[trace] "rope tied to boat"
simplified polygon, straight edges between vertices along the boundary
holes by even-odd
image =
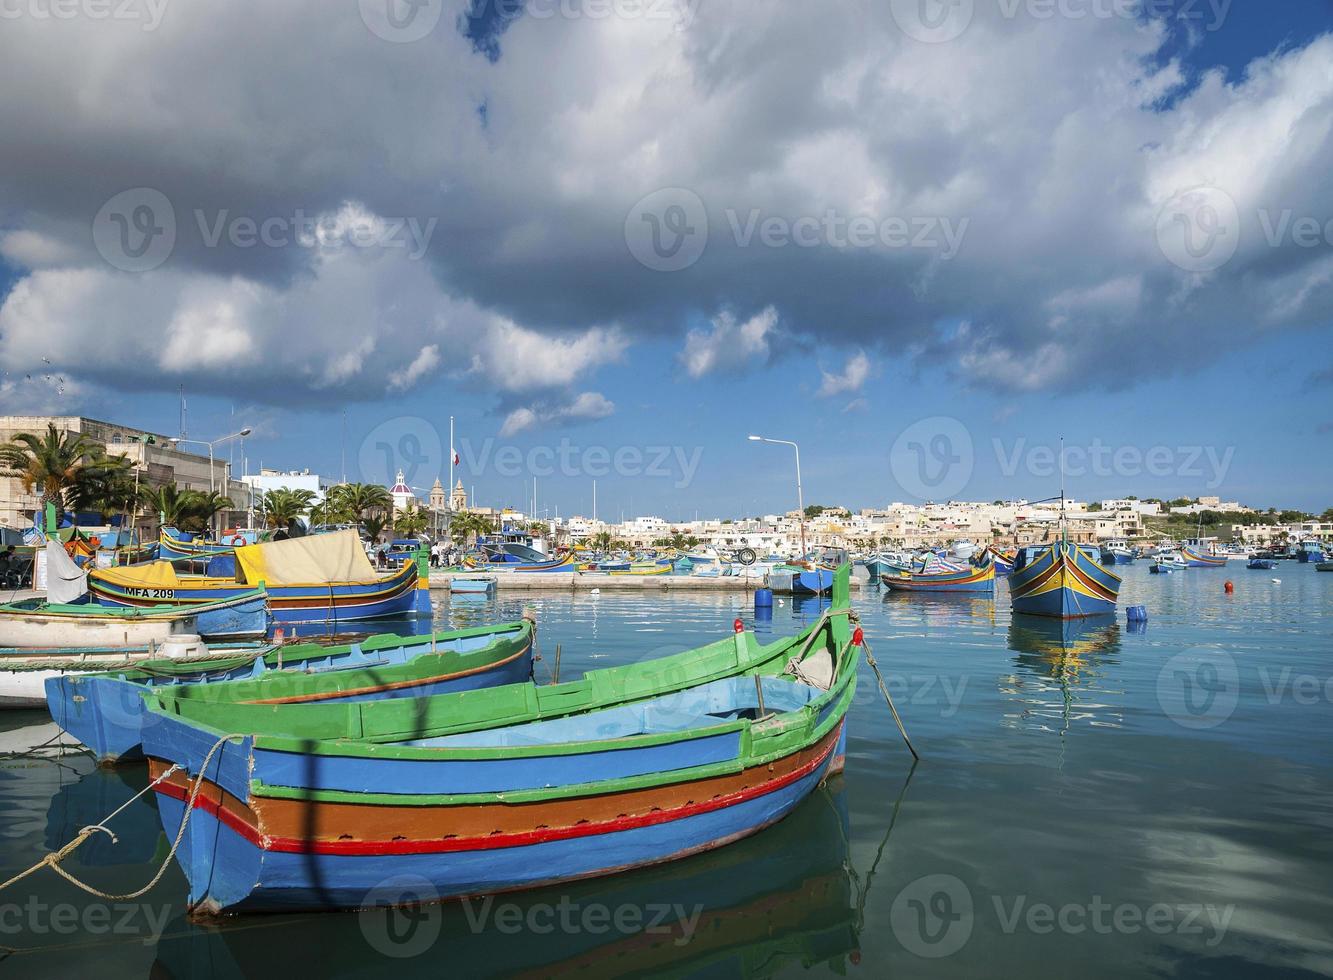
[[[117,844],[119,839],[105,824],[163,781],[184,767],[179,764],[173,764],[133,797],[97,823],[83,827],[74,838],[58,850],[45,855],[32,866],[0,884],[0,892],[47,866],[60,876],[87,893],[109,901],[125,901],[139,898],[153,888],[160,880],[180,846],[194,810],[194,806],[213,757],[227,740],[246,737],[242,734],[233,733],[221,736],[208,751],[193,782],[179,828],[170,849],[157,871],[148,883],[134,892],[119,894],[105,892],[80,880],[61,866],[61,862],[96,833],[105,833]]]
[[[859,627],[859,615],[852,611],[849,618],[851,623],[857,624],[856,632],[860,634],[860,645],[865,652],[867,662],[876,675],[879,687],[891,712],[896,725],[905,743],[915,760],[919,761],[920,757],[910,741],[900,717],[869,644],[864,635],[864,631]]]

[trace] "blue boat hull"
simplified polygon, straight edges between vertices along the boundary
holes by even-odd
[[[418,899],[427,901],[548,885],[673,860],[721,846],[760,831],[786,816],[840,765],[845,755],[845,723],[839,732],[835,748],[813,771],[771,792],[744,801],[673,820],[605,834],[483,850],[352,856],[260,850],[228,820],[218,820],[217,808],[197,806],[177,856],[190,880],[190,906],[205,911],[272,911],[364,906],[402,900],[404,882],[413,882]],[[184,815],[184,801],[160,792],[157,803],[167,837],[175,837]]]
[[[1011,603],[1013,612],[1066,619],[1114,614],[1121,580],[1076,546],[1061,542],[1056,542],[1025,563],[1021,561],[1010,578]]]
[[[818,569],[814,570],[804,570],[793,576],[792,583],[792,595],[823,595],[831,592],[834,574],[833,570]]]

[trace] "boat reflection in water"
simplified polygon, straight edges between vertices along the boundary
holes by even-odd
[[[79,867],[132,867],[132,876],[138,877],[141,868],[156,868],[155,862],[165,857],[169,845],[162,830],[155,803],[150,794],[135,797],[147,782],[143,767],[127,769],[97,767],[70,782],[62,784],[52,797],[47,812],[44,841],[47,850],[56,852],[77,836],[82,828],[100,823],[110,813],[119,810],[109,825],[116,835],[93,834],[71,858],[71,868],[77,875]],[[91,764],[86,756],[79,761],[80,766]]]
[[[865,897],[850,870],[848,814],[841,776],[834,776],[780,823],[735,844],[657,867],[560,887],[403,909],[372,908],[356,913],[238,917],[199,925],[182,918],[169,924],[158,946],[154,977],[353,974],[391,967],[396,976],[568,976],[591,977],[652,974],[766,977],[781,970],[824,964],[841,975],[859,959],[859,932]]]
[[[904,615],[916,615],[927,624],[943,626],[963,620],[987,620],[994,625],[996,605],[993,594],[981,594],[961,592],[943,592],[933,593],[905,592],[886,590],[881,600],[887,608],[891,603]]]
[[[1018,721],[1037,721],[1040,727],[1066,732],[1074,723],[1085,722],[1094,726],[1119,727],[1120,711],[1099,698],[1100,682],[1106,667],[1115,665],[1121,642],[1120,625],[1113,614],[1065,620],[1014,613],[1009,628],[1009,648],[1015,652],[1014,662],[1019,669],[1012,677],[1010,693],[1024,705]]]

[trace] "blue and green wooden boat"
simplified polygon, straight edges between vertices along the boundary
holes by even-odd
[[[995,588],[995,564],[988,560],[980,567],[970,566],[954,570],[932,571],[929,563],[924,571],[895,571],[882,573],[880,581],[883,585],[893,591],[934,593],[947,592],[993,593]]]
[[[265,705],[212,702],[205,685],[147,692],[143,738],[165,831],[174,839],[191,799],[190,821],[177,857],[189,881],[189,902],[196,912],[363,907],[386,899],[405,874],[429,885],[430,898],[450,898],[554,884],[659,863],[720,847],[781,820],[845,759],[845,717],[854,696],[860,653],[848,619],[848,565],[835,578],[833,607],[803,633],[764,646],[749,632],[671,657],[590,672],[581,680],[541,687],[529,683],[411,700],[304,705]]]
[[[91,749],[100,762],[139,759],[144,691],[193,685],[198,695],[217,703],[276,704],[321,704],[412,698],[520,682],[531,677],[534,632],[531,622],[526,621],[412,637],[381,633],[351,644],[332,646],[309,644],[265,647],[243,651],[220,649],[206,659],[179,661],[146,658],[130,668],[100,673],[65,673],[45,680],[46,703],[56,724]]]
[[[182,531],[174,527],[164,525],[159,529],[158,546],[158,558],[169,561],[186,558],[208,558],[218,555],[231,555],[237,547],[253,544],[258,541],[258,531],[235,531],[225,534],[218,541],[206,540],[198,535]]]

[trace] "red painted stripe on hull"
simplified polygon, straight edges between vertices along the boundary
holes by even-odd
[[[318,841],[262,836],[258,830],[202,794],[195,799],[195,807],[204,810],[254,845],[264,850],[291,853],[312,853],[348,856],[373,856],[480,851],[544,843],[612,833],[665,823],[743,803],[772,793],[813,773],[831,757],[844,721],[825,737],[825,745],[818,756],[805,765],[777,779],[717,799],[687,804],[679,807],[615,820],[513,834],[451,840],[362,842]],[[155,790],[183,802],[189,798],[185,789],[167,781],[156,784]]]

